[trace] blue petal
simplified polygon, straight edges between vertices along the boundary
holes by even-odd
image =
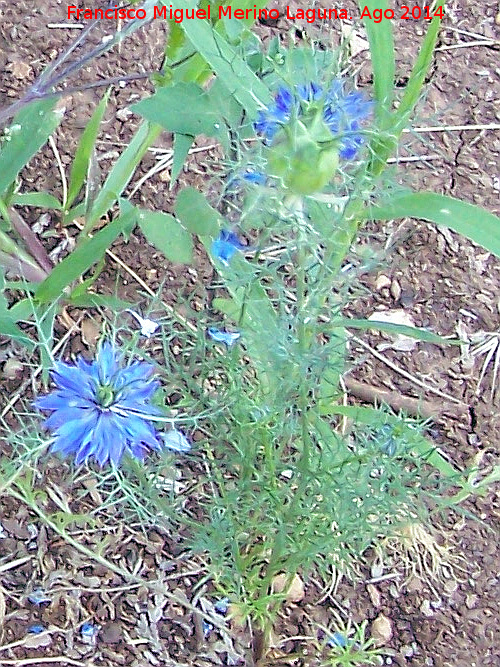
[[[328,646],[333,647],[337,646],[343,648],[347,647],[348,640],[345,636],[338,632],[335,632],[329,639],[327,643]]]
[[[231,347],[241,336],[241,332],[232,332],[222,331],[214,327],[210,327],[207,331],[208,334],[211,339],[217,342],[221,342],[227,345],[227,347]]]
[[[49,430],[53,430],[58,429],[68,422],[84,420],[89,416],[88,410],[93,408],[63,408],[53,412],[44,422],[44,426]]]
[[[183,453],[188,451],[191,449],[191,445],[185,436],[179,431],[174,429],[165,433],[162,433],[161,436],[164,446],[174,451]]]
[[[28,633],[33,634],[40,634],[46,630],[45,626],[41,624],[32,624],[27,629]]]
[[[75,367],[63,362],[56,362],[51,375],[54,381],[59,388],[72,392],[75,396],[82,396],[90,400],[94,395],[95,391],[95,387],[88,376]]]
[[[243,178],[245,181],[259,185],[265,185],[267,181],[267,178],[265,174],[261,172],[252,171],[248,170],[243,174]]]
[[[99,380],[101,384],[110,384],[119,367],[116,353],[113,347],[109,342],[102,343],[102,345],[97,354],[97,362],[99,369]]]
[[[289,89],[284,87],[280,87],[275,97],[276,106],[275,113],[284,115],[290,113],[292,108],[293,102],[293,97],[292,93]]]
[[[212,244],[211,249],[213,255],[223,263],[227,265],[236,252],[240,250],[248,249],[246,245],[242,244],[238,237],[234,232],[227,230],[221,230],[219,236]]]

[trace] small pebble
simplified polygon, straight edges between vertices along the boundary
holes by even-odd
[[[391,282],[390,292],[392,296],[395,301],[398,301],[401,295],[402,290],[400,285],[398,281],[396,280],[395,280]]]
[[[370,597],[370,599],[374,607],[379,607],[381,604],[381,595],[379,590],[372,584],[368,584],[367,587],[367,591]]]
[[[423,615],[427,617],[431,617],[434,615],[434,611],[432,610],[430,601],[426,599],[422,603],[420,607],[420,610]]]
[[[375,285],[376,290],[380,292],[382,289],[387,288],[391,286],[391,279],[387,276],[383,274],[382,274],[378,276],[376,280]]]
[[[14,358],[9,358],[5,363],[3,369],[3,376],[8,379],[13,380],[18,378],[22,375],[24,366],[20,361]]]
[[[286,593],[286,600],[289,602],[299,602],[304,599],[305,595],[304,583],[297,573],[293,578],[292,582]],[[272,586],[275,593],[279,593],[283,592],[288,583],[289,577],[285,574],[279,574],[274,578]]]
[[[374,641],[377,646],[381,646],[387,644],[392,637],[393,633],[391,620],[381,613],[373,622],[371,628],[371,635]]]

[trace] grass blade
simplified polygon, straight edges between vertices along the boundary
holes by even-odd
[[[387,128],[390,120],[394,89],[395,69],[395,56],[392,20],[383,18],[378,24],[366,16],[363,19],[369,42],[374,81],[374,88],[376,104],[376,116],[380,127]],[[378,9],[383,11],[389,8],[387,0],[364,0],[359,2],[362,17],[367,7],[372,17],[374,11]]]
[[[82,186],[86,177],[89,163],[99,130],[102,119],[104,115],[109,97],[110,91],[107,91],[103,98],[95,110],[82,135],[79,143],[71,169],[67,200],[64,207],[68,208],[72,205]]]
[[[366,219],[383,220],[411,217],[426,220],[446,227],[462,235],[500,257],[500,218],[482,208],[445,195],[427,192],[421,192],[397,196],[386,203],[366,209]]]

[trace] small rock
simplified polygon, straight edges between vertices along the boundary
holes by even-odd
[[[30,65],[22,61],[12,61],[7,64],[5,68],[6,71],[11,72],[14,77],[20,80],[23,80],[30,77],[33,71]]]
[[[402,290],[400,285],[398,281],[397,280],[393,280],[390,287],[390,292],[392,296],[395,301],[398,301],[401,295]]]
[[[286,600],[289,602],[299,602],[303,600],[305,596],[304,583],[297,573],[293,578],[292,582],[286,593]],[[284,573],[276,576],[273,581],[272,588],[275,593],[279,593],[283,592],[288,584],[289,577]]]
[[[24,366],[20,361],[14,358],[9,358],[5,363],[3,369],[3,376],[8,379],[12,380],[17,379],[22,375]]]
[[[375,285],[376,290],[380,292],[382,289],[390,287],[392,282],[390,278],[387,276],[383,274],[382,274],[377,277]]]
[[[414,651],[413,647],[408,645],[403,645],[405,646],[401,646],[400,651],[402,655],[406,658],[410,658],[414,655]]]
[[[104,643],[117,644],[123,641],[122,629],[119,623],[112,622],[103,626],[103,627],[100,633],[100,638]]]
[[[127,108],[123,108],[119,110],[118,110],[115,115],[116,115],[117,119],[123,122],[126,122],[132,114],[132,112]]]
[[[392,637],[393,633],[391,620],[381,613],[373,622],[371,628],[371,635],[375,643],[375,645],[380,646],[386,645]]]
[[[427,617],[431,617],[434,615],[434,611],[432,610],[431,605],[429,600],[424,600],[420,606],[420,610],[423,615]]]
[[[370,571],[371,577],[372,579],[376,579],[381,576],[383,575],[384,570],[384,566],[381,560],[377,559],[372,565]]]
[[[455,580],[451,579],[444,583],[444,589],[446,594],[448,595],[452,595],[458,588],[458,584]]]
[[[495,17],[495,24],[500,26],[500,13],[499,11]]]
[[[465,602],[466,608],[471,609],[475,607],[478,599],[478,596],[475,594],[467,594]]]
[[[368,584],[367,587],[367,591],[370,597],[370,599],[374,607],[378,608],[381,604],[381,595],[379,590],[372,584]]]
[[[422,581],[417,577],[416,576],[412,576],[408,582],[406,586],[407,592],[410,593],[416,593],[421,591],[423,587]]]

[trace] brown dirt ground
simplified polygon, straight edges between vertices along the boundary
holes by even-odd
[[[12,497],[3,496],[0,512],[0,620],[3,596],[7,602],[0,637],[0,665],[42,664],[45,659],[62,664],[112,666],[235,664],[246,641],[234,627],[221,636],[214,632],[205,642],[198,615],[164,595],[165,590],[191,602],[201,573],[198,565],[178,558],[176,541],[160,530],[150,532],[146,540],[133,526],[109,527],[107,558],[128,564],[141,556],[146,579],[163,573],[164,589],[153,594],[144,587],[126,586],[119,576],[83,557],[44,526]],[[389,560],[381,571],[368,556],[363,579],[356,586],[344,581],[319,604],[321,585],[308,581],[306,600],[286,609],[276,632],[281,643],[274,664],[305,664],[285,657],[304,646],[288,637],[310,634],[312,621],[328,626],[336,618],[371,622],[382,614],[391,619],[392,637],[386,645],[385,664],[449,667],[500,665],[498,626],[498,495],[493,492],[468,502],[467,509],[482,521],[454,519],[446,527],[453,550],[461,558],[457,581],[445,569],[443,581],[433,589],[424,580],[401,571]],[[417,187],[451,194],[499,213],[500,92],[498,0],[486,0],[478,6],[462,0],[447,2],[447,12],[419,126],[439,126],[439,130],[414,132],[402,156],[421,156],[416,162],[401,162],[397,177]],[[458,324],[468,332],[499,332],[499,261],[462,238],[417,221],[407,220],[368,228],[358,242],[382,261],[360,280],[364,289],[348,311],[363,317],[377,310],[405,309],[418,325],[444,335],[454,335]],[[414,383],[412,376],[456,400],[435,421],[435,438],[449,459],[462,466],[476,457],[484,474],[497,452],[499,396],[490,399],[491,371],[477,392],[481,361],[467,367],[456,348],[419,344],[411,353],[387,349],[375,356],[355,338],[351,342],[353,377],[370,385],[434,401],[438,413],[442,398]],[[57,0],[41,0],[38,4],[0,0],[0,29],[1,107],[16,99],[27,84],[73,38],[73,31],[47,28],[47,23],[64,21],[65,4]],[[208,296],[200,286],[212,273],[200,252],[198,266],[188,271],[167,262],[135,233],[128,243],[118,242],[112,250],[155,291],[164,283],[163,299],[172,304],[189,294],[193,308],[203,308]],[[78,78],[78,84],[131,71],[146,71],[160,67],[164,26],[158,21],[122,44],[121,49],[94,62]],[[217,148],[200,140],[203,151],[191,156],[176,188],[167,189],[168,173],[164,171],[147,180],[134,197],[135,202],[156,210],[171,211],[177,189],[189,183],[205,190],[218,156]],[[114,91],[99,145],[103,174],[132,135],[138,120],[123,113],[127,106],[151,89],[142,81]],[[55,138],[63,164],[70,165],[79,132],[84,127],[97,98],[95,91],[66,97],[66,117]],[[23,178],[23,190],[43,189],[60,192],[60,179],[49,148],[35,158]],[[400,83],[404,83],[423,24],[396,22]],[[303,31],[283,18],[274,27],[260,26],[260,35],[301,38],[318,35],[319,25],[304,24]],[[51,591],[52,602],[37,608],[27,602],[24,594],[39,583]],[[366,50],[354,56],[361,86],[371,83]],[[78,629],[89,618],[102,626],[96,641],[83,642]],[[101,290],[115,291],[117,267],[110,261],[100,279]],[[3,401],[25,386],[21,378],[0,380]],[[143,292],[131,277],[122,285],[122,296],[137,301]],[[88,349],[85,337],[79,329],[71,335],[69,353]],[[48,635],[26,635],[28,626],[37,620],[49,625]],[[371,333],[358,338],[375,349],[383,338]],[[138,178],[155,165],[155,154],[149,153],[140,169]],[[320,36],[339,42],[339,24]],[[103,535],[73,535],[92,546]],[[97,501],[90,493],[79,498],[83,510]],[[94,43],[116,26],[106,21]],[[57,478],[59,463],[52,460],[48,470]],[[161,137],[156,147],[169,149],[168,136]],[[41,212],[25,212],[32,224]],[[496,130],[477,127],[496,123]],[[71,500],[75,489],[63,489]],[[2,346],[3,361],[11,352]]]

